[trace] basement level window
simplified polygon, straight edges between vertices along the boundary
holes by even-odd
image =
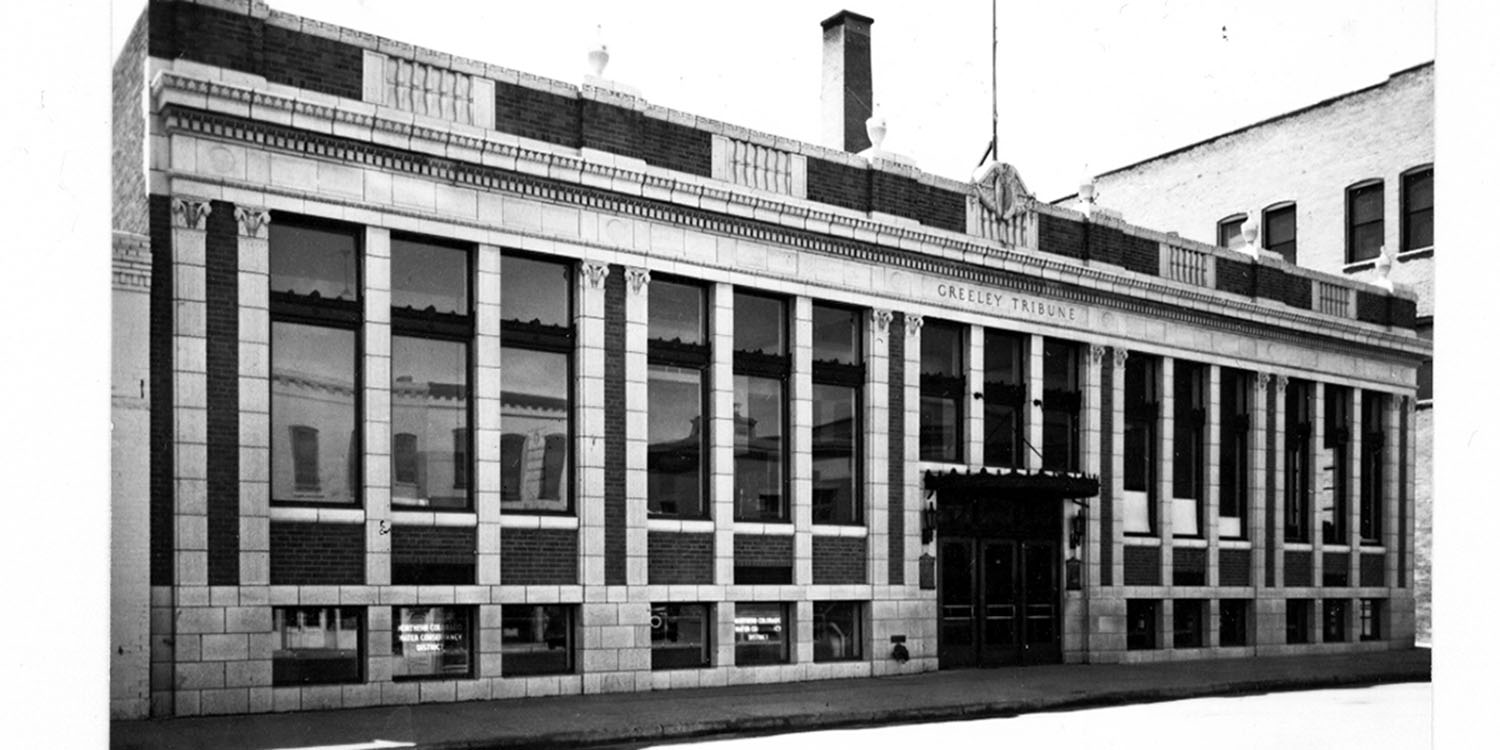
[[[814,662],[857,660],[861,658],[861,647],[863,628],[863,605],[858,602],[813,602],[813,618]]]
[[[502,612],[501,674],[506,677],[517,676],[573,673],[574,669],[574,605],[503,605]]]
[[[363,608],[339,607],[274,607],[273,620],[272,685],[277,686],[358,683],[363,680]]]
[[[396,679],[445,678],[466,678],[474,675],[474,608],[457,606],[417,606],[393,608],[392,653],[395,658],[392,675]]]
[[[695,603],[656,603],[651,605],[651,639],[652,669],[656,670],[711,667],[712,663],[712,632],[714,628],[711,605]]]
[[[790,661],[791,628],[790,605],[786,603],[755,603],[736,603],[734,620],[735,640],[735,665],[740,666],[785,663]]]

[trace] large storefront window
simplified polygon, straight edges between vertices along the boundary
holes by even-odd
[[[755,521],[790,521],[787,485],[787,441],[785,437],[788,404],[786,394],[790,365],[786,343],[786,304],[784,300],[736,291],[734,295],[734,373],[735,519]]]
[[[1080,345],[1073,342],[1048,338],[1044,340],[1043,375],[1043,468],[1050,471],[1079,471],[1081,466],[1079,429],[1082,398],[1080,387]]]
[[[1126,361],[1125,374],[1124,486],[1125,532],[1132,534],[1155,534],[1157,526],[1155,497],[1157,492],[1159,393],[1160,387],[1159,370],[1160,358],[1131,352]]]
[[[572,434],[574,329],[571,316],[573,268],[568,264],[516,255],[503,255],[501,263],[501,507],[504,512],[563,513],[571,511],[572,487],[571,438]]]
[[[862,604],[855,602],[813,602],[813,649],[815,662],[857,660],[861,658],[862,628]]]
[[[1284,430],[1284,538],[1288,541],[1309,542],[1310,512],[1312,498],[1313,466],[1312,445],[1313,383],[1290,378],[1285,389]]]
[[[866,380],[861,331],[862,314],[856,310],[814,303],[812,308],[813,334],[812,521],[824,524],[858,524],[863,522],[860,482],[861,450],[863,429],[861,390]]]
[[[785,663],[790,660],[791,629],[790,605],[783,603],[737,603],[735,607],[735,662],[737,666]]]
[[[392,506],[462,510],[470,508],[468,427],[470,422],[469,353],[474,331],[470,311],[470,250],[416,239],[391,238],[392,329],[391,357]],[[463,444],[455,445],[454,435],[462,435]]]
[[[924,461],[961,462],[963,437],[962,424],[966,377],[965,339],[962,326],[951,322],[927,320],[922,328],[920,368],[920,459]]]
[[[1205,498],[1206,444],[1207,368],[1199,364],[1178,359],[1174,361],[1175,370],[1173,380],[1173,535],[1195,537],[1202,534],[1203,503]]]
[[[1025,465],[1026,366],[1027,336],[994,330],[986,330],[984,344],[984,462],[987,466],[1020,468]]]
[[[392,653],[395,658],[392,675],[396,679],[437,678],[460,678],[474,676],[473,607],[439,606],[413,606],[393,608]]]
[[[1249,500],[1250,413],[1251,409],[1250,372],[1224,367],[1221,371],[1219,403],[1220,438],[1219,451],[1220,478],[1219,489],[1219,533],[1222,538],[1242,538],[1246,536],[1245,519]]]
[[[363,609],[347,607],[273,607],[272,685],[289,686],[361,682],[363,678]]]
[[[334,223],[304,223],[290,216],[270,225],[271,401],[271,501],[278,503],[353,505],[360,503],[360,418],[357,369],[359,351],[361,246],[356,228]]]
[[[1323,436],[1324,447],[1331,461],[1331,477],[1332,483],[1329,503],[1318,509],[1324,542],[1328,544],[1343,544],[1348,543],[1350,475],[1350,418],[1352,391],[1349,387],[1325,385],[1324,392]]]
[[[501,609],[502,623],[501,664],[502,677],[570,673],[574,671],[574,648],[573,605],[503,605]]]
[[[651,605],[651,644],[653,669],[703,668],[712,665],[712,641],[711,636],[714,626],[711,606],[706,604],[659,603]]]
[[[1386,394],[1366,390],[1362,392],[1361,413],[1360,531],[1362,542],[1377,545],[1383,543],[1386,477],[1385,465],[1386,413],[1388,403]]]
[[[707,333],[707,290],[687,283],[657,278],[648,285],[648,444],[647,448],[648,510],[653,517],[702,518],[709,514],[706,500],[708,431],[707,395],[710,354]]]

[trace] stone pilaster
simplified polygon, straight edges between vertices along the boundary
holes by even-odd
[[[1203,496],[1199,498],[1200,508],[1200,530],[1207,543],[1205,584],[1209,586],[1219,586],[1219,554],[1220,520],[1219,509],[1221,476],[1220,453],[1222,424],[1220,417],[1220,387],[1222,372],[1219,365],[1211,364],[1206,367],[1204,406],[1205,410],[1204,471]],[[1210,628],[1212,639],[1204,642],[1217,645],[1217,628]],[[1213,606],[1217,609],[1216,601]]]
[[[1125,394],[1126,366],[1130,353],[1128,349],[1116,346],[1112,351],[1113,362],[1112,393],[1112,430],[1107,439],[1111,441],[1111,492],[1116,505],[1111,528],[1101,530],[1103,542],[1111,545],[1111,581],[1116,585],[1124,585],[1124,533],[1127,510],[1124,493],[1124,468]]]
[[[906,326],[904,387],[905,423],[907,427],[908,437],[905,442],[905,454],[906,471],[903,477],[905,482],[904,527],[906,557],[904,579],[908,586],[919,584],[919,554],[935,555],[934,545],[921,545],[920,513],[928,501],[922,488],[922,479],[917,467],[920,460],[920,441],[915,433],[920,423],[920,380],[922,315],[909,313],[905,316]],[[912,652],[914,658],[920,654]]]
[[[1348,420],[1349,430],[1349,440],[1346,447],[1346,456],[1349,466],[1346,491],[1347,505],[1347,537],[1350,550],[1349,559],[1348,585],[1352,589],[1361,586],[1360,568],[1361,526],[1361,507],[1363,496],[1361,479],[1362,473],[1363,389],[1356,387],[1350,389]]]
[[[364,240],[364,264],[363,387],[364,497],[366,537],[366,584],[371,585],[387,585],[391,583],[391,458],[392,454],[391,403],[392,343],[391,316],[391,242],[389,229],[366,226]],[[388,639],[384,647],[389,650]]]
[[[585,261],[577,274],[578,287],[574,313],[574,324],[577,337],[574,391],[576,406],[575,466],[578,473],[575,489],[575,510],[579,519],[580,581],[585,586],[601,586],[605,584],[604,451],[604,442],[597,437],[604,435],[604,283],[610,268],[604,263]]]
[[[983,392],[985,378],[984,363],[984,326],[970,325],[967,329],[967,348],[964,360],[966,367],[965,376],[966,390],[962,399],[963,439],[961,461],[972,468],[982,467],[984,463],[985,423],[985,401],[971,397],[972,393]]]
[[[871,310],[868,324],[863,330],[866,372],[866,381],[862,391],[864,421],[861,426],[863,441],[863,480],[862,499],[869,539],[867,547],[870,582],[876,585],[889,585],[889,536],[890,532],[888,467],[889,437],[889,336],[902,334],[890,330],[892,315],[890,310]]]
[[[799,295],[791,301],[791,334],[789,345],[791,364],[788,399],[791,422],[786,432],[791,438],[790,446],[789,509],[794,531],[794,585],[812,584],[812,553],[813,535],[811,506],[813,465],[812,460],[813,415],[812,378],[813,345],[812,299]],[[811,610],[809,605],[806,619],[808,652],[805,661],[811,662]],[[802,650],[803,616],[796,618],[798,630],[798,651]]]
[[[627,585],[644,586],[648,581],[647,530],[648,502],[647,494],[648,402],[648,368],[647,357],[648,311],[650,272],[646,268],[631,267],[626,269],[627,286],[625,301],[625,344],[626,444],[625,463],[626,471]]]
[[[1026,470],[1034,472],[1040,470],[1043,464],[1042,452],[1044,443],[1042,400],[1044,389],[1044,336],[1034,334],[1029,337],[1024,360],[1025,400],[1022,409],[1025,421],[1024,433],[1029,446],[1024,449],[1023,464]]]
[[[476,481],[474,489],[477,555],[476,584],[497,586],[502,582],[501,555],[501,413],[502,374],[501,363],[501,249],[493,245],[478,245],[477,250],[477,282],[475,286],[475,422],[474,459]],[[498,618],[498,606],[494,611],[489,617]]]
[[[1102,462],[1105,442],[1113,439],[1113,435],[1105,435],[1102,430],[1103,418],[1103,360],[1108,354],[1108,348],[1100,344],[1089,344],[1082,386],[1082,458],[1081,469],[1085,475],[1100,477],[1103,473]],[[1097,497],[1086,508],[1085,538],[1079,551],[1085,561],[1083,586],[1085,591],[1091,591],[1101,580],[1099,545],[1112,543],[1113,537],[1112,529],[1104,529]],[[1101,488],[1102,492],[1109,492],[1118,506],[1118,495],[1111,489]]]
[[[733,285],[718,282],[709,289],[709,333],[711,344],[711,362],[709,370],[710,404],[709,422],[711,431],[709,453],[710,493],[706,501],[711,503],[711,516],[715,525],[715,583],[723,585],[733,584],[734,510],[734,382],[733,374],[734,322]],[[732,616],[729,633],[732,659]]]

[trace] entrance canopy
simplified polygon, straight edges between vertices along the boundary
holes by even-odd
[[[1074,473],[1062,472],[989,471],[985,470],[961,472],[957,469],[946,472],[926,471],[924,479],[924,488],[929,491],[948,490],[991,492],[1004,492],[1012,496],[1043,500],[1080,499],[1098,496],[1099,486],[1097,478]]]

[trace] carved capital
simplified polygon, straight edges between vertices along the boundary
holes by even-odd
[[[190,198],[181,198],[173,197],[171,205],[171,213],[174,228],[201,230],[206,229],[206,219],[211,212],[211,207],[209,201]]]
[[[1287,376],[1282,375],[1278,376],[1274,376],[1276,392],[1278,397],[1283,396],[1285,393],[1289,380]]]
[[[235,217],[238,224],[240,237],[256,239],[265,237],[268,232],[268,225],[270,221],[269,211],[259,208],[252,208],[240,206],[235,207]]]
[[[649,269],[638,267],[626,267],[626,278],[632,293],[641,294],[650,282],[651,276]]]
[[[879,333],[886,333],[893,318],[893,314],[891,310],[881,309],[872,309],[871,321],[874,332]]]
[[[1090,365],[1097,365],[1102,362],[1108,348],[1099,344],[1091,344],[1089,348]]]
[[[1257,391],[1264,391],[1268,388],[1269,380],[1272,377],[1270,373],[1264,372],[1256,372],[1255,383],[1255,387]]]
[[[905,319],[906,325],[906,332],[909,337],[913,337],[919,334],[923,324],[923,316],[914,314],[908,314]]]
[[[1129,350],[1122,347],[1113,347],[1113,359],[1115,368],[1124,368],[1129,355]]]
[[[605,280],[609,274],[609,268],[607,264],[600,263],[584,262],[582,265],[582,271],[581,278],[588,288],[601,289]]]

